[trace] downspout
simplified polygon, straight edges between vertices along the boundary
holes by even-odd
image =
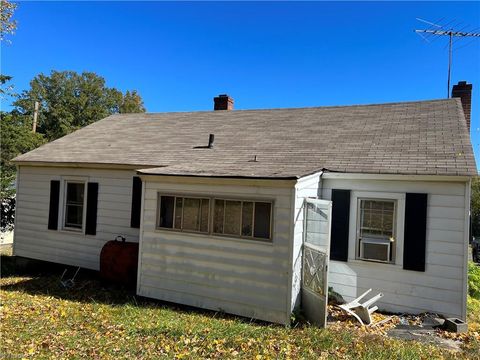
[[[466,321],[467,316],[468,282],[468,251],[470,238],[469,234],[470,224],[470,217],[471,195],[471,179],[465,183],[465,196],[464,229],[464,252],[462,282],[463,286],[462,293],[462,320]]]

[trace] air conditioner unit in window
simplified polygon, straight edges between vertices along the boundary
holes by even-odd
[[[375,261],[386,262],[390,262],[390,249],[391,243],[389,239],[367,238],[362,238],[360,244],[360,256],[362,259]]]

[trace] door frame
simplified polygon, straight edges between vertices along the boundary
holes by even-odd
[[[310,320],[314,325],[325,328],[327,324],[328,286],[328,277],[330,252],[331,230],[332,203],[330,200],[326,200],[314,198],[304,198],[304,220],[303,225],[302,248],[301,279],[301,294],[302,308],[307,318],[309,312],[314,315]],[[315,205],[322,205],[327,207],[328,217],[328,224],[327,241],[324,247],[313,244],[307,243],[308,215],[308,203],[311,203]],[[322,270],[316,270],[319,271],[323,271],[323,287],[324,295],[320,295],[313,291],[308,287],[304,287],[305,253],[305,247],[321,254],[325,257],[325,262]],[[317,312],[317,305],[324,306],[323,311]]]

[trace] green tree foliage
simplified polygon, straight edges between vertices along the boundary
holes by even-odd
[[[31,150],[39,146],[45,142],[44,137],[40,134],[31,132],[31,120],[24,116],[15,112],[11,113],[0,112],[1,153],[0,151],[1,165],[0,179],[1,207],[1,222],[0,227],[2,231],[8,230],[13,226],[15,205],[15,182],[16,170],[15,165],[10,161],[16,156]]]
[[[11,35],[15,32],[17,25],[16,21],[12,19],[15,10],[18,5],[7,0],[1,0],[0,11],[0,41],[5,40],[6,35]]]
[[[15,112],[10,113],[0,112],[1,149],[0,157],[1,159],[1,195],[2,199],[13,194],[15,190],[11,187],[14,182],[16,170],[15,166],[11,161],[14,157],[31,150],[39,146],[45,142],[44,137],[40,134],[32,132],[31,120],[24,116]]]
[[[5,0],[1,0],[0,13],[0,42],[5,41],[6,35],[11,35],[15,32],[17,25],[16,21],[12,19],[15,10],[18,5]],[[12,95],[13,85],[6,84],[13,78],[11,76],[0,74],[0,100],[2,100],[7,96],[11,96]]]
[[[0,100],[3,100],[5,97],[13,95],[12,90],[13,92],[13,87],[11,84],[7,84],[11,81],[12,77],[7,75],[0,74]]]
[[[471,191],[471,215],[472,231],[472,235],[477,237],[480,236],[480,177],[476,177],[472,180]]]
[[[56,139],[110,115],[121,112],[145,112],[142,99],[135,91],[129,92],[124,96],[121,91],[106,86],[104,78],[90,72],[77,73],[72,71],[52,71],[49,75],[39,74],[30,83],[30,89],[23,92],[13,104],[21,114],[32,114],[35,101],[40,102],[40,109],[38,117],[38,131],[46,136],[49,141]]]
[[[131,92],[127,90],[123,98],[122,103],[120,106],[120,113],[135,113],[144,112],[146,111],[144,106],[143,101],[139,94],[134,90]]]

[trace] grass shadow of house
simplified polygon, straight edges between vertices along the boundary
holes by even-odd
[[[94,303],[115,306],[132,306],[140,308],[146,308],[163,309],[176,312],[180,316],[184,314],[193,314],[210,318],[239,321],[248,324],[252,323],[269,327],[277,325],[261,321],[227,314],[221,310],[216,311],[203,309],[164,301],[146,298],[135,294],[135,289],[116,284],[107,283],[101,279],[99,272],[81,268],[75,278],[74,285],[70,289],[63,286],[60,280],[63,273],[66,269],[66,275],[63,279],[70,279],[75,273],[76,267],[41,261],[33,261],[23,262],[24,259],[1,253],[0,258],[2,284],[0,290],[8,292],[20,292],[35,296],[46,296],[81,303]],[[9,281],[8,278],[17,278],[22,277],[22,280]],[[147,333],[155,330],[148,329]]]

